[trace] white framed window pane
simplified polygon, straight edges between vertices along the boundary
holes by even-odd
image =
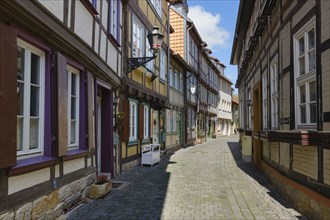
[[[23,130],[24,124],[23,124],[24,122],[22,117],[18,117],[17,120],[17,151],[22,151],[23,149]]]
[[[309,83],[310,100],[311,101],[316,101],[316,81],[313,81]]]
[[[306,123],[306,106],[305,105],[301,105],[300,108],[300,113],[301,119],[300,117],[301,123]]]
[[[317,119],[316,114],[317,116],[316,103],[311,103],[310,106],[310,122],[312,123],[316,123],[317,120],[315,119]]]
[[[305,85],[301,85],[303,86],[300,86],[300,102],[301,104],[306,103],[306,98]]]
[[[39,71],[40,65],[40,57],[37,55],[33,53],[31,53],[31,84],[37,85],[41,85],[39,84],[40,82],[39,83],[40,76],[40,69]]]
[[[303,55],[305,51],[304,46],[304,39],[303,36],[300,40],[299,38],[299,56],[302,56]]]
[[[39,88],[34,86],[31,86],[30,95],[30,116],[39,116]]]
[[[300,59],[299,57],[299,67],[300,73],[299,71],[300,75],[306,74],[305,73],[305,58],[303,55]]]
[[[77,142],[76,137],[76,128],[77,130],[76,124],[76,120],[71,120],[70,127],[71,132],[70,137],[70,144],[75,144]]]
[[[20,82],[18,82],[17,92],[18,110],[18,115],[22,116],[24,111],[24,83]]]
[[[30,127],[29,136],[30,134],[29,141],[29,149],[35,149],[39,148],[39,119],[37,118],[31,118],[30,121]]]
[[[316,66],[316,58],[315,49],[313,50],[308,53],[309,65],[309,71],[315,70]]]
[[[315,38],[314,29],[313,29],[309,31],[308,34],[308,40],[309,50],[314,48],[315,46]]]

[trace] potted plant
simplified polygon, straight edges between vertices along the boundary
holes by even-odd
[[[115,119],[116,127],[117,128],[120,130],[122,128],[122,124],[126,116],[127,115],[123,112],[118,112],[116,115]]]
[[[102,197],[109,193],[112,187],[112,185],[108,178],[108,176],[104,174],[99,174],[101,175],[98,175],[95,182],[91,185],[89,193],[89,197],[93,199]]]

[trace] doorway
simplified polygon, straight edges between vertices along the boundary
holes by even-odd
[[[252,135],[253,139],[253,162],[259,170],[260,168],[261,170],[261,161],[262,155],[261,146],[261,142],[258,137],[258,136],[253,135],[259,132],[261,128],[261,104],[260,106],[261,100],[261,84],[259,81],[254,88],[253,97],[253,131]]]
[[[103,83],[100,85],[99,83],[96,87],[97,91],[96,104],[96,148],[96,157],[97,173],[103,173],[110,174],[110,178],[114,174],[113,139],[113,101],[112,99],[113,95],[110,87]]]
[[[152,132],[153,130],[152,137],[152,143],[154,144],[158,144],[159,142],[159,112],[154,110],[152,112],[152,125],[153,129]]]

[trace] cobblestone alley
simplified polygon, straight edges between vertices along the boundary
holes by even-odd
[[[106,197],[81,206],[74,211],[68,214],[69,219],[305,219],[281,198],[265,177],[251,165],[242,162],[237,136],[231,136],[211,140],[206,143],[181,149],[166,157],[158,164],[153,167],[136,167],[118,177],[113,181],[124,182],[119,188],[115,189]]]

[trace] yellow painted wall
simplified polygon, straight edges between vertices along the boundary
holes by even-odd
[[[128,158],[129,157],[137,154],[137,146],[136,145],[134,146],[130,146],[126,149],[128,150],[127,153]]]
[[[126,143],[124,142],[122,142],[122,158],[126,158]]]

